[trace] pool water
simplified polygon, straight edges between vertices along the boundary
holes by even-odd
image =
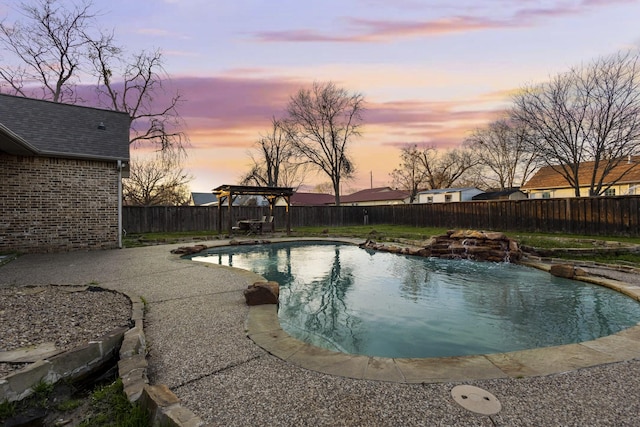
[[[415,257],[366,250],[352,245],[323,242],[288,242],[263,245],[221,247],[196,255],[191,259],[250,270],[280,284],[279,322],[285,331],[300,340],[325,348],[347,353],[386,357],[435,357],[495,353],[581,342],[612,334],[636,324],[640,319],[640,303],[617,292],[595,285],[555,277],[543,271],[513,264]]]

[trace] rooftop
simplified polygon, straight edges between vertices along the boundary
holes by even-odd
[[[463,188],[455,188],[435,189],[427,190],[419,192],[418,194],[438,194],[447,193],[458,192],[469,191],[473,190],[476,191],[480,191],[480,190],[474,187],[465,187]]]
[[[559,165],[541,167],[531,179],[521,187],[524,189],[530,190],[537,189],[566,188],[572,187],[561,173],[561,165]],[[636,156],[623,160],[608,173],[605,183],[609,183],[615,181],[622,184],[631,183],[640,183],[640,156]],[[589,186],[596,162],[584,162],[580,164],[578,178],[581,186]],[[602,172],[599,172],[598,177],[601,176]]]
[[[130,119],[126,113],[15,96],[0,93],[0,151],[16,155],[82,158],[113,160],[129,160],[129,141]]]
[[[408,193],[403,191],[391,189],[390,187],[380,187],[378,188],[366,189],[347,195],[343,195],[340,199],[341,203],[350,203],[370,201],[397,200],[403,200],[409,197]]]

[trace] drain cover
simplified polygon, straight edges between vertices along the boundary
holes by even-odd
[[[501,409],[501,404],[496,397],[487,391],[480,388],[468,385],[460,385],[453,388],[451,392],[453,399],[464,408],[473,412],[484,415],[492,415],[498,413]]]

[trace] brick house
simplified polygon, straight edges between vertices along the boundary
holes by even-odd
[[[0,94],[0,229],[0,252],[48,252],[121,247],[121,179],[128,170],[130,117],[124,113]]]

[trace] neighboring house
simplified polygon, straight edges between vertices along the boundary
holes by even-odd
[[[575,197],[575,190],[560,173],[550,166],[546,166],[539,169],[530,180],[520,188],[528,192],[530,199],[560,198]],[[612,170],[605,178],[605,184],[618,181],[605,192],[604,196],[613,196],[631,194],[639,194],[640,178],[640,156],[634,156],[622,162]],[[595,166],[595,162],[585,162],[580,164],[579,174],[580,190],[580,197],[589,197],[589,185]]]
[[[330,194],[318,193],[298,192],[294,192],[290,199],[290,206],[322,206],[334,203],[335,201],[335,196]],[[280,198],[276,201],[276,206],[286,206],[286,201]]]
[[[0,94],[0,195],[2,202],[0,208],[0,252],[47,252],[86,249],[111,248],[121,246],[121,207],[122,195],[121,178],[128,173],[130,119],[128,114],[104,110]]]
[[[209,193],[191,192],[189,203],[190,206],[218,206],[218,200],[215,194]],[[236,195],[233,200],[232,206],[268,206],[268,202],[263,196],[249,195]],[[227,206],[227,200],[223,198],[222,206]]]
[[[472,198],[473,201],[491,200],[523,200],[528,198],[527,194],[521,191],[517,188],[513,188],[509,189],[484,192],[474,196]]]
[[[390,187],[379,187],[370,189],[362,190],[349,195],[345,195],[341,196],[340,201],[342,205],[361,206],[388,205],[403,204],[409,203],[409,193],[403,191],[391,189]],[[334,197],[330,204],[335,206],[335,199]]]
[[[268,200],[264,197],[260,195],[252,195],[246,194],[248,195],[239,195],[234,197],[233,206],[257,206],[262,207],[269,206]]]
[[[474,187],[466,187],[464,188],[457,188],[437,189],[422,191],[417,194],[417,203],[443,203],[467,201],[472,200],[473,197],[484,192]]]
[[[210,206],[217,205],[217,197],[212,193],[195,192],[191,192],[190,200],[188,205],[195,206]]]

